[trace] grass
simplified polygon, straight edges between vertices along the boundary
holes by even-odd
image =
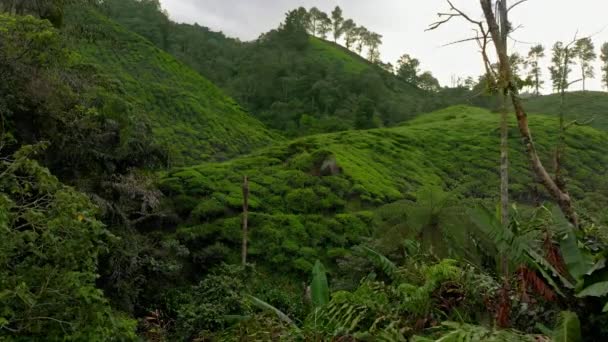
[[[566,94],[564,108],[564,113],[568,121],[577,120],[581,122],[586,122],[590,121],[589,125],[599,129],[608,130],[608,93],[602,92],[587,91],[585,92],[572,92]],[[526,101],[526,107],[530,112],[554,115],[559,115],[561,99],[558,94],[544,96],[531,98]]]
[[[252,259],[282,270],[305,270],[318,258],[335,260],[344,254],[352,244],[373,233],[374,210],[391,203],[406,200],[416,200],[417,191],[424,186],[434,185],[459,194],[460,198],[477,199],[497,203],[499,196],[499,146],[498,115],[482,109],[458,106],[419,117],[399,127],[364,131],[353,131],[313,136],[279,144],[224,163],[207,163],[191,167],[175,169],[162,175],[161,187],[184,220],[178,232],[191,248],[193,244],[203,251],[219,243],[225,247],[226,257],[237,258],[240,230],[241,181],[244,174],[249,177],[251,186],[252,236]],[[580,205],[599,210],[608,202],[608,134],[589,127],[574,127],[569,133],[565,166],[570,190]],[[514,200],[524,203],[532,203],[535,191],[530,171],[513,121],[511,135],[511,195]],[[550,165],[557,124],[556,118],[545,116],[532,116],[529,121],[545,165]],[[323,165],[338,165],[339,173],[323,171]],[[540,200],[549,198],[540,189]]]
[[[71,47],[79,53],[82,63],[91,64],[107,77],[112,86],[112,95],[121,98],[138,118],[151,124],[155,138],[168,149],[175,165],[186,165],[211,160],[219,160],[245,153],[274,141],[278,137],[268,130],[256,119],[242,110],[237,103],[200,75],[140,36],[127,30],[98,13],[85,7],[80,8],[71,7],[67,12],[64,32],[70,39]]]

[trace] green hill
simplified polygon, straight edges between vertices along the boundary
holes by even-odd
[[[269,127],[280,130],[291,136],[340,131],[356,128],[364,129],[394,125],[422,113],[442,108],[444,103],[437,94],[424,91],[400,79],[383,68],[336,44],[309,36],[304,32],[290,32],[283,26],[263,34],[254,42],[241,42],[199,25],[178,24],[170,21],[156,2],[148,1],[122,0],[109,0],[104,2],[103,8],[109,16],[129,29],[149,39],[158,47],[175,56],[222,88],[245,108]]]
[[[97,12],[84,7],[71,7],[66,10],[64,33],[70,38],[70,45],[86,63],[91,65],[101,74],[107,77],[112,88],[107,96],[129,108],[136,117],[151,124],[155,138],[168,150],[174,164],[190,164],[208,160],[219,160],[248,152],[257,147],[267,145],[277,137],[267,130],[258,120],[244,112],[237,103],[210,82],[188,67],[140,36],[125,29]],[[109,102],[108,106],[117,105]]]
[[[572,92],[566,94],[564,106],[564,113],[568,121],[575,120],[582,122],[588,122],[590,126],[604,130],[608,129],[608,93],[604,92],[598,92],[588,91],[586,92]],[[535,97],[526,100],[526,107],[529,112],[546,114],[551,115],[558,115],[560,112],[561,96],[557,94]]]
[[[371,235],[380,227],[376,210],[392,203],[401,202],[393,209],[403,213],[413,201],[420,200],[420,192],[433,186],[454,193],[462,206],[469,200],[497,202],[499,193],[499,136],[497,115],[482,109],[466,107],[454,107],[422,116],[401,127],[313,136],[282,144],[224,163],[208,163],[192,167],[176,169],[164,175],[161,188],[173,201],[173,205],[184,221],[177,231],[177,238],[202,259],[193,262],[201,265],[218,257],[236,261],[240,235],[241,180],[244,174],[249,177],[251,185],[252,258],[260,263],[287,272],[296,270],[307,272],[316,258],[336,260],[356,241]],[[570,130],[565,165],[570,190],[582,206],[601,214],[603,204],[608,204],[608,134],[586,127],[577,127]],[[533,180],[513,121],[511,145],[511,194],[514,200],[524,204],[549,199],[541,190],[530,185]],[[556,119],[544,116],[531,116],[531,126],[545,162],[549,166],[555,139]],[[465,231],[465,225],[452,228]]]

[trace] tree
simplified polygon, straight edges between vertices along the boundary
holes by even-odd
[[[363,50],[363,48],[366,44],[368,37],[370,33],[365,27],[361,26],[360,26],[356,28],[356,50],[359,55],[361,55]]]
[[[380,60],[380,57],[379,48],[382,43],[382,35],[381,35],[377,33],[371,32],[366,36],[367,40],[366,44],[368,47],[368,60],[373,63],[374,63]]]
[[[305,8],[301,7],[297,9],[289,11],[286,15],[285,21],[281,25],[279,32],[284,38],[285,41],[292,45],[297,49],[302,49],[308,44],[308,39],[307,30],[310,24],[311,17]]]
[[[569,81],[569,76],[572,70],[570,66],[573,64],[570,54],[570,49],[561,42],[556,42],[553,47],[552,52],[553,52],[552,59],[552,66],[549,68],[554,92],[559,93],[563,90],[568,88]]]
[[[357,39],[357,26],[353,20],[349,19],[345,21],[344,22],[342,26],[342,32],[344,33],[345,37],[345,44],[346,48],[350,50],[354,43],[356,43]]]
[[[317,30],[316,32],[318,37],[325,39],[327,38],[327,34],[331,31],[332,26],[332,22],[328,15],[324,12],[320,12],[318,17]]]
[[[342,9],[338,6],[336,6],[332,13],[333,27],[333,32],[334,42],[338,42],[336,41],[341,37],[344,32],[343,26],[344,22],[343,14]]]
[[[542,71],[540,67],[540,60],[545,57],[545,48],[540,44],[531,48],[529,52],[525,63],[529,70],[528,76],[531,78],[534,89],[537,96],[540,95],[540,90],[544,82],[542,79]]]
[[[309,15],[308,19],[308,23],[307,27],[310,34],[315,35],[316,35],[322,14],[321,15],[322,12],[316,7],[312,7],[308,12]]]
[[[499,61],[502,88],[506,95],[510,95],[518,123],[519,129],[533,169],[537,179],[546,189],[549,193],[556,201],[568,219],[575,227],[579,227],[578,217],[574,209],[571,197],[567,190],[559,186],[555,180],[549,175],[539,157],[528,123],[528,118],[519,94],[519,90],[514,81],[509,56],[507,50],[507,40],[510,28],[508,17],[509,10],[505,0],[501,0],[498,6],[494,6],[491,0],[481,0],[481,4],[487,25],[489,33],[492,39]],[[565,61],[568,61],[568,51],[566,48],[565,53]],[[496,7],[497,13],[493,12]]]
[[[595,47],[591,39],[589,37],[577,40],[573,49],[572,54],[574,58],[578,59],[578,62],[581,69],[582,89],[584,92],[586,89],[586,78],[594,78],[595,75],[594,70],[592,63],[597,58],[597,54],[595,52]]]
[[[417,85],[420,89],[432,92],[436,92],[440,90],[441,87],[439,82],[433,75],[430,71],[424,71],[418,78]]]
[[[602,62],[602,69],[601,67],[602,73],[602,81],[605,87],[608,89],[608,43],[604,43],[601,48],[601,52],[600,59]]]
[[[417,86],[419,80],[418,75],[419,71],[420,63],[418,59],[414,58],[407,54],[403,54],[400,58],[397,63],[398,68],[397,71],[397,76],[403,80],[413,85]]]

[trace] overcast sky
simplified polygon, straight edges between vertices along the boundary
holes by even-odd
[[[253,40],[262,33],[277,27],[288,10],[301,6],[308,8],[315,6],[329,13],[338,4],[343,10],[344,16],[384,36],[381,52],[383,60],[394,64],[401,54],[407,53],[421,60],[423,69],[432,71],[443,85],[450,85],[452,77],[478,76],[483,70],[476,43],[471,43],[442,47],[446,43],[472,36],[471,26],[464,21],[456,20],[436,31],[424,32],[428,25],[437,20],[437,12],[448,10],[446,0],[160,0],[174,21],[199,24],[243,40]],[[523,27],[512,35],[520,43],[512,42],[511,48],[526,55],[532,43],[542,43],[548,49],[558,40],[571,41],[578,29],[579,35],[592,35],[598,54],[601,44],[608,41],[608,0],[530,0],[512,12],[511,19],[515,24]],[[478,0],[453,0],[455,4],[475,18],[482,18]],[[588,89],[601,89],[599,60],[595,65],[597,78],[588,82]],[[549,92],[550,84],[548,79],[544,90]],[[581,74],[577,67],[572,78]],[[545,77],[549,73],[544,69]],[[573,87],[580,89],[580,84]]]

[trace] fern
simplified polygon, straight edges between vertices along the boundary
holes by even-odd
[[[381,268],[386,275],[393,281],[398,283],[402,280],[398,271],[398,267],[391,261],[383,255],[367,247],[363,246],[362,248],[366,253],[371,262],[377,267]]]
[[[438,338],[416,337],[412,341],[419,342],[427,342],[431,341],[440,342],[470,342],[475,341],[498,342],[506,342],[537,341],[535,336],[524,334],[514,330],[491,330],[485,327],[481,326],[451,322],[443,322],[441,327],[438,329],[449,330]]]

